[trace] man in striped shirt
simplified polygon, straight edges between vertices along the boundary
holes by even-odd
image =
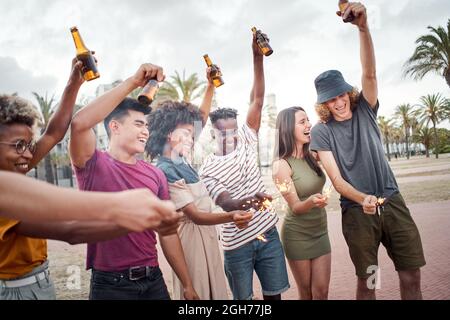
[[[247,229],[240,230],[232,223],[223,224],[221,228],[221,243],[224,250],[225,271],[235,300],[253,299],[253,270],[255,270],[261,283],[263,294],[265,300],[281,300],[281,293],[287,290],[289,286],[284,254],[276,227],[278,219],[276,213],[267,209],[262,209],[262,202],[266,199],[271,200],[264,187],[257,161],[258,132],[261,122],[261,111],[263,106],[265,86],[264,81],[263,58],[259,48],[253,38],[254,85],[251,94],[251,101],[246,122],[239,130],[237,123],[237,110],[225,108],[216,110],[209,115],[213,126],[213,137],[217,143],[217,152],[209,156],[200,171],[201,177],[215,203],[226,211],[257,209]]]

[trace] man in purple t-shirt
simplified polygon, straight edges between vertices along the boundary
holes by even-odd
[[[143,64],[134,75],[81,110],[73,118],[71,128],[70,152],[80,189],[92,191],[107,191],[111,192],[139,188],[149,188],[159,199],[169,200],[167,179],[160,170],[142,160],[137,160],[136,155],[143,152],[149,135],[146,116],[152,109],[126,96],[136,88],[144,86],[149,79],[156,79],[161,82],[164,78],[162,68],[151,64]],[[170,299],[162,274],[158,266],[156,246],[156,236],[153,230],[128,234],[112,240],[89,244],[87,254],[87,268],[92,270],[90,299]],[[177,224],[161,225],[157,230],[160,235],[161,246],[167,259],[184,286],[184,295],[186,299],[198,299],[189,276],[180,241],[176,230]],[[109,139],[109,149],[104,153],[96,149],[96,140],[93,128],[103,120]]]

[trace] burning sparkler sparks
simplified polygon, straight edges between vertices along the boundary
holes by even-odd
[[[275,182],[275,185],[280,193],[282,194],[289,193],[291,190],[292,182],[293,184],[292,180],[284,180],[283,182],[279,182],[278,178]]]
[[[328,186],[324,188],[322,194],[326,197],[324,198],[329,198],[331,194],[333,187],[332,183],[331,185],[330,183]]]
[[[383,206],[386,200],[386,198],[380,197],[378,197],[377,200],[376,205],[379,206]]]
[[[273,207],[272,203],[269,199],[265,199],[261,204],[260,209],[257,211],[262,212],[267,211],[271,217],[272,216],[276,214],[276,213]],[[267,242],[268,241],[265,237],[264,234],[258,234],[255,238],[263,242]],[[250,211],[257,212],[256,210],[252,208]]]

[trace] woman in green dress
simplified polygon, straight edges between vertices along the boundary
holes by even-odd
[[[327,299],[331,269],[331,250],[327,227],[327,220],[325,208],[327,204],[327,197],[321,194],[326,178],[313,155],[309,151],[311,125],[303,108],[299,107],[292,107],[281,111],[278,115],[276,126],[278,134],[278,143],[275,149],[276,159],[273,164],[273,179],[288,205],[288,210],[281,229],[281,238],[286,256],[297,285],[300,299]]]

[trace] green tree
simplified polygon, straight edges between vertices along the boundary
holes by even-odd
[[[395,154],[397,157],[397,154],[399,150],[399,146],[404,140],[404,131],[399,127],[393,126],[392,128],[391,135],[392,139],[395,144],[396,148],[396,152]]]
[[[174,75],[170,76],[170,80],[164,82],[158,92],[159,99],[169,99],[178,101],[181,100],[187,102],[191,102],[196,99],[202,96],[205,90],[206,86],[205,87],[206,82],[199,80],[197,73],[193,73],[187,78],[184,70],[181,78],[180,74],[176,70]]]
[[[433,140],[431,144],[431,148],[436,149],[438,149],[440,153],[450,153],[450,130],[443,128],[439,128],[437,129],[438,139],[438,143],[436,146],[434,139]]]
[[[413,136],[413,141],[417,142],[415,143],[420,143],[424,145],[426,152],[426,157],[429,158],[429,150],[431,146],[432,140],[432,133],[431,129],[425,126],[424,126],[418,130]]]
[[[395,117],[400,121],[401,125],[404,130],[404,133],[406,148],[407,159],[410,159],[409,144],[410,130],[412,126],[413,119],[415,116],[415,111],[414,107],[409,104],[403,104],[398,106],[397,106],[395,110]]]
[[[417,45],[414,52],[404,65],[404,75],[413,77],[416,80],[420,80],[428,73],[433,72],[443,76],[448,86],[450,87],[450,70],[449,66],[450,60],[450,18],[447,23],[447,28],[440,26],[436,28],[429,26],[427,27],[430,33],[419,37],[415,42]]]
[[[391,161],[390,148],[390,143],[392,136],[392,119],[387,119],[383,116],[379,116],[381,117],[378,117],[378,125],[380,129],[381,134],[382,134],[384,139],[383,139],[385,144],[387,153],[388,161]]]
[[[43,117],[43,121],[42,125],[41,134],[43,134],[45,130],[48,125],[50,119],[54,112],[53,103],[55,102],[54,95],[49,100],[46,92],[45,97],[41,96],[36,92],[32,92],[37,101]],[[54,184],[54,177],[52,165],[52,161],[50,153],[45,156],[44,161],[45,174],[47,182]]]
[[[448,110],[450,105],[449,99],[444,98],[441,94],[430,94],[420,97],[420,108],[418,111],[418,115],[421,123],[428,127],[431,121],[434,135],[434,144],[436,147],[434,150],[436,158],[438,158],[439,150],[438,135],[436,126],[443,120],[447,119]]]

